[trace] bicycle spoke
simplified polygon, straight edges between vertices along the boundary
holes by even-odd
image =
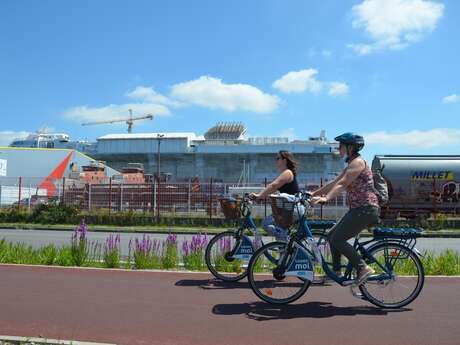
[[[409,303],[418,295],[423,285],[424,275],[421,263],[417,256],[409,248],[396,244],[384,244],[375,247],[369,254],[374,258],[370,264],[376,272],[377,276],[375,275],[368,280],[365,284],[360,287],[362,293],[373,303],[384,307],[393,308],[400,307]]]
[[[249,269],[249,280],[252,288],[260,298],[271,303],[288,303],[296,299],[302,295],[308,287],[311,282],[305,281],[295,276],[291,276],[281,273],[278,275],[274,273],[278,266],[285,250],[285,244],[281,244],[271,243],[255,253],[251,261]],[[271,262],[268,258],[274,258],[276,263]]]

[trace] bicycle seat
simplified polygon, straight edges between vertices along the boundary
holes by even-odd
[[[373,229],[373,233],[374,237],[383,238],[416,238],[421,236],[422,232],[422,230],[415,228],[397,228],[381,227],[377,227]]]

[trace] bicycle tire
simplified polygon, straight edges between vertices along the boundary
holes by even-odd
[[[298,292],[287,298],[279,299],[273,298],[268,296],[261,291],[254,278],[255,274],[254,270],[258,259],[262,254],[264,257],[273,256],[270,254],[263,253],[273,247],[281,247],[286,246],[286,242],[272,242],[263,246],[256,251],[251,258],[249,262],[248,270],[248,280],[252,290],[259,298],[268,303],[273,304],[279,305],[291,303],[303,296],[312,283],[308,280],[304,280],[296,278],[303,283],[301,287]],[[267,275],[270,276],[270,274]]]
[[[383,289],[393,283],[391,282],[386,284],[383,282],[379,283],[375,283],[369,280],[365,283],[359,286],[360,291],[367,300],[378,307],[390,309],[399,309],[409,304],[417,298],[421,291],[424,285],[424,281],[425,277],[423,264],[417,254],[408,247],[395,243],[382,243],[374,246],[369,249],[370,256],[375,257],[376,253],[382,250],[386,250],[393,249],[395,253],[405,252],[415,265],[417,274],[417,282],[415,287],[411,293],[400,301],[391,303],[387,303],[372,294],[369,289],[371,286],[378,285]],[[395,277],[394,282],[398,279],[401,279]],[[407,279],[409,278],[402,278]]]
[[[212,256],[215,245],[219,245],[219,241],[227,237],[231,237],[235,238],[236,231],[232,230],[229,230],[216,235],[211,239],[206,248],[205,253],[205,261],[208,268],[211,274],[216,278],[223,281],[230,282],[235,282],[239,281],[243,279],[247,276],[247,269],[240,272],[242,273],[234,272],[229,272],[228,271],[229,275],[222,274],[228,272],[219,272],[216,266],[212,261]],[[230,262],[224,256],[224,260],[228,263]],[[235,274],[231,274],[229,273],[237,273]]]

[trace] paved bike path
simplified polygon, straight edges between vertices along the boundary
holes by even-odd
[[[405,310],[386,311],[351,296],[348,289],[337,286],[314,286],[295,304],[284,306],[274,306],[258,301],[245,282],[232,284],[210,283],[208,274],[169,273],[80,269],[0,265],[0,335],[40,336],[57,339],[65,339],[133,345],[207,344],[238,345],[324,344],[421,345],[452,345],[460,343],[460,278],[429,278],[420,297]]]

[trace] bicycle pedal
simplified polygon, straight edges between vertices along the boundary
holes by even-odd
[[[341,285],[344,286],[351,286],[355,285],[356,281],[353,279],[351,280],[347,280],[342,282]]]

